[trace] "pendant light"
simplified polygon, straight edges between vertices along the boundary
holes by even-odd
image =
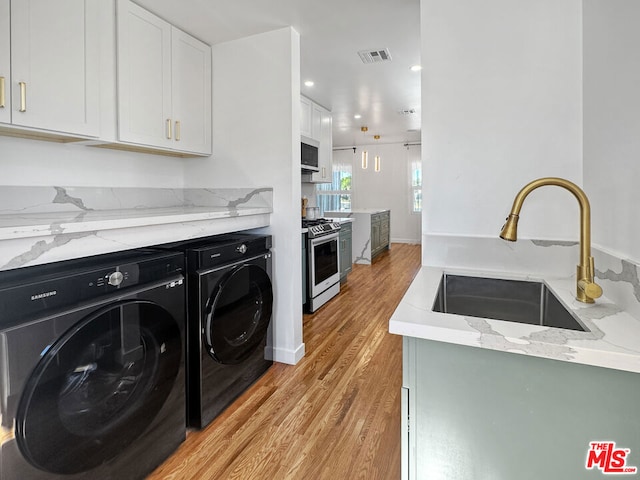
[[[368,165],[368,153],[366,149],[363,149],[361,156],[361,165],[362,169],[367,169]],[[361,127],[361,132],[362,132],[364,136],[368,130],[368,127],[364,126]]]
[[[374,171],[376,172],[380,172],[381,166],[381,158],[379,154],[376,154],[374,160]],[[380,139],[380,135],[374,135],[374,138],[376,141]]]

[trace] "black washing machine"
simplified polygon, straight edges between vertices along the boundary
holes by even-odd
[[[265,357],[265,351],[270,342],[269,336],[273,305],[273,294],[271,278],[271,236],[242,233],[231,233],[163,247],[185,251],[187,271],[187,415],[189,427],[204,428],[265,372],[274,363]]]
[[[186,435],[184,353],[185,321],[184,256],[171,252],[137,250],[0,272],[0,479],[5,480],[142,479],[166,459],[184,440]]]

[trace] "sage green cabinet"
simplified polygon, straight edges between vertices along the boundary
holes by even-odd
[[[389,248],[390,240],[390,213],[389,210],[377,213],[371,215],[371,258],[374,258],[385,250]]]
[[[352,226],[350,222],[343,222],[341,226],[339,238],[340,266],[340,282],[343,283],[347,281],[347,276],[352,270]]]
[[[603,479],[603,472],[597,468],[587,471],[585,463],[591,442],[614,442],[618,448],[629,449],[628,466],[640,466],[640,421],[635,413],[640,399],[640,374],[474,347],[407,337],[403,337],[402,437],[402,479],[491,480],[529,480],[552,479],[575,480]]]

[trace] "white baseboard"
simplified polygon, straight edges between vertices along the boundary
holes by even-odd
[[[297,364],[305,355],[305,344],[301,343],[295,350],[270,347],[265,347],[265,358],[272,360],[276,362],[288,364],[293,365]]]

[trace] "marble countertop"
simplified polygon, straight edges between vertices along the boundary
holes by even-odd
[[[0,240],[34,237],[45,235],[68,233],[75,233],[157,225],[218,219],[251,215],[270,214],[271,208],[264,206],[242,207],[231,210],[227,207],[205,206],[175,206],[171,207],[145,208],[72,212],[52,212],[0,215]]]
[[[268,227],[273,209],[272,188],[167,188],[40,186],[0,186],[0,270],[5,270],[69,259],[221,234],[236,231]]]
[[[325,212],[327,216],[331,217],[335,215],[336,216],[341,217],[353,214],[374,214],[389,211],[389,209],[371,208],[367,209],[354,209],[347,211],[335,211]]]
[[[336,217],[329,217],[327,218],[333,222],[336,222],[341,224],[344,223],[352,223],[356,220],[352,218]]]
[[[426,266],[421,268],[390,320],[389,329],[391,333],[405,336],[507,352],[640,373],[640,321],[605,296],[597,299],[595,304],[584,304],[574,299],[575,277],[529,276],[510,273],[499,273],[451,268]],[[486,277],[544,281],[562,302],[579,318],[589,331],[584,332],[495,320],[440,313],[431,310],[443,272]]]

